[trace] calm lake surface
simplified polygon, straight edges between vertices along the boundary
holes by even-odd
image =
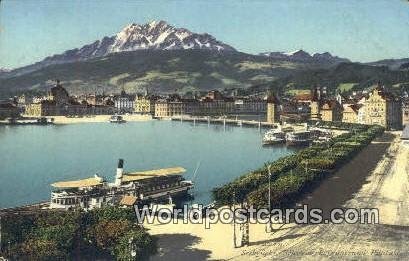
[[[125,124],[93,123],[46,126],[0,126],[0,208],[9,207],[48,200],[50,195],[50,182],[69,180],[90,177],[97,173],[112,181],[115,174],[118,158],[125,159],[125,171],[145,170],[177,166],[187,168],[186,179],[193,179],[195,170],[199,165],[195,180],[194,202],[206,204],[211,202],[211,189],[259,167],[265,162],[295,152],[287,147],[261,147],[262,133],[256,128],[233,127],[218,125],[197,124],[166,121],[148,121],[146,122],[129,122]]]

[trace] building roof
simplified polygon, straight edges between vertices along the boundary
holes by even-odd
[[[303,94],[298,94],[294,96],[294,99],[297,101],[311,101],[312,99],[312,94],[310,93],[305,93]]]
[[[128,206],[132,206],[136,203],[137,197],[129,195],[124,195],[126,196],[123,196],[119,204],[122,205]]]
[[[353,104],[349,106],[353,111],[357,113],[362,106],[363,108],[363,104]]]
[[[333,109],[337,106],[339,105],[338,101],[334,100],[326,100],[322,105],[322,109],[328,109],[332,110]]]
[[[276,95],[274,94],[276,93],[270,92],[267,97],[267,103],[280,104],[280,102]]]
[[[378,84],[372,91],[373,93],[376,92],[385,100],[388,101],[397,101],[400,99],[397,97],[391,92],[386,89],[384,85],[383,87],[379,82]]]
[[[102,184],[103,180],[101,177],[96,176],[94,177],[85,179],[70,181],[66,181],[53,183],[50,185],[56,188],[73,188],[90,187],[97,186]]]
[[[187,171],[185,169],[181,167],[171,167],[173,168],[168,168],[153,170],[138,172],[127,173],[123,175],[122,181],[125,182],[135,181],[140,180],[147,179],[155,177],[165,176],[178,175]]]
[[[320,88],[314,88],[312,91],[312,96],[311,101],[319,101],[320,99],[319,95],[318,94],[318,89],[321,90]]]

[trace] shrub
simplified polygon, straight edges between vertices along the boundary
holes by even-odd
[[[114,253],[117,260],[121,260],[125,261],[132,260],[139,260],[147,258],[150,255],[156,253],[157,246],[157,242],[156,238],[151,236],[142,229],[138,230],[134,230],[129,232],[122,236],[117,244],[116,244]]]

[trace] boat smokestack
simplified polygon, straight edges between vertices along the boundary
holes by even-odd
[[[118,161],[118,165],[116,173],[115,184],[116,186],[120,186],[122,184],[123,170],[123,165],[124,161],[123,159],[119,159]]]

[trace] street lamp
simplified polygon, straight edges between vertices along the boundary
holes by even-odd
[[[128,241],[128,242],[130,246],[130,254],[133,260],[135,258],[137,253],[136,252],[135,245],[134,247],[133,241],[133,237],[131,237]]]
[[[268,175],[269,188],[268,189],[268,208],[269,212],[268,217],[268,221],[266,225],[265,232],[267,233],[272,232],[273,228],[272,230],[271,215],[271,175],[271,164],[267,165]]]
[[[236,196],[235,189],[233,192],[233,240],[234,248],[237,248],[236,235],[236,229],[235,214],[235,210]]]

